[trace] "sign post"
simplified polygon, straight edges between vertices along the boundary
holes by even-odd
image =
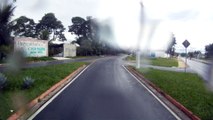
[[[186,52],[185,61],[185,71],[186,73],[187,60],[187,49],[190,44],[188,40],[186,40],[182,43],[185,48],[185,54]]]

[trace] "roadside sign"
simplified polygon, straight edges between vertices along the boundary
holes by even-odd
[[[185,61],[185,71],[186,73],[187,60],[187,48],[190,44],[188,40],[186,40],[182,43],[185,48],[185,54],[186,52]]]
[[[182,43],[185,48],[187,48],[190,44],[188,40],[186,40]]]

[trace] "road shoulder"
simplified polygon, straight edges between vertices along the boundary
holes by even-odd
[[[126,69],[130,72],[143,84],[150,90],[164,103],[179,117],[181,118],[179,119],[189,120],[191,119],[196,120],[200,120],[200,118],[195,115],[181,104],[178,102],[173,98],[164,92],[159,88],[153,84],[153,83],[148,80],[143,76],[131,67],[129,67],[125,66]]]
[[[74,81],[75,77],[79,75],[82,71],[84,71],[87,67],[88,66],[84,65],[80,67],[69,75],[57,83],[50,88],[39,96],[30,102],[25,106],[21,108],[15,113],[11,115],[8,119],[9,120],[21,119],[21,120],[23,119],[24,120],[28,118],[29,117],[41,107],[56,94],[59,92],[65,87],[69,84]]]

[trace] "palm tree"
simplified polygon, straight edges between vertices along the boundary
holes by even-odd
[[[13,14],[13,12],[15,8],[12,4],[8,4],[7,0],[5,0],[1,3],[3,4],[0,4],[0,52],[1,50],[0,55],[0,59],[1,61],[4,52],[5,52],[4,48],[9,45],[11,37],[10,39],[10,35],[9,24],[11,18]]]

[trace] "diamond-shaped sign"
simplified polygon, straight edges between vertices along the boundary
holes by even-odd
[[[186,40],[182,43],[185,48],[186,48],[191,44],[187,41],[189,40]]]

